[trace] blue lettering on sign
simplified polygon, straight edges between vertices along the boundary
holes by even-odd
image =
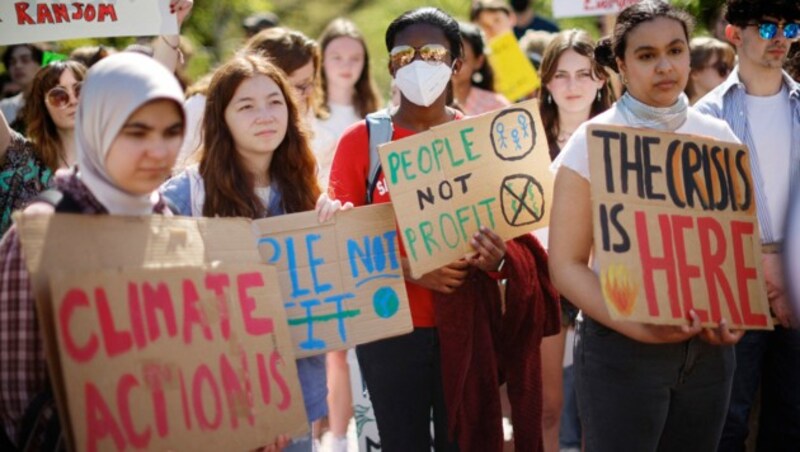
[[[318,294],[332,290],[332,285],[328,283],[320,285],[318,281],[317,272],[317,266],[324,264],[324,260],[321,258],[314,258],[313,243],[322,237],[318,234],[310,234],[306,236],[306,246],[308,254],[308,259],[315,293]]]

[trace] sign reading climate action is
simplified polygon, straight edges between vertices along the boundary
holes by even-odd
[[[62,40],[71,38],[178,34],[177,17],[169,12],[169,0],[113,0],[61,1],[55,0],[33,1],[19,1],[7,0],[0,3],[0,45],[34,42]]]
[[[720,142],[700,137],[613,126],[589,126],[588,131],[595,251],[594,256],[605,302],[613,318],[658,324],[688,324],[689,309],[694,309],[705,326],[718,325],[723,318],[731,328],[772,329],[761,267],[761,252],[753,182],[751,177],[748,148],[741,144]]]
[[[379,152],[383,171],[392,199],[401,237],[407,253],[412,276],[417,277],[474,252],[469,240],[481,226],[489,227],[504,239],[510,239],[548,224],[553,178],[549,168],[550,160],[545,136],[538,113],[538,102],[534,100],[513,105],[505,109],[466,119],[450,122],[404,139],[379,146]]]
[[[276,269],[263,265],[195,268],[109,270],[93,273],[63,274],[50,278],[62,372],[76,450],[142,449],[147,450],[249,450],[272,442],[278,434],[302,432],[305,418],[291,342],[279,296]]]

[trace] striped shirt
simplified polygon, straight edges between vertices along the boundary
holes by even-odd
[[[781,239],[783,224],[773,224],[768,207],[764,180],[770,176],[762,173],[759,159],[764,158],[765,153],[759,154],[756,149],[753,134],[749,126],[745,86],[739,76],[738,65],[725,81],[701,99],[694,107],[701,112],[725,120],[739,139],[751,150],[750,156],[751,168],[755,189],[757,212],[763,243],[772,243]],[[786,187],[787,192],[798,183],[800,175],[800,85],[791,78],[787,73],[783,71],[783,84],[789,94],[790,110],[792,115],[791,140],[792,145],[785,152],[788,159],[785,163],[790,170],[790,186]]]

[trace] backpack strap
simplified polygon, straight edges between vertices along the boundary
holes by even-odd
[[[378,153],[378,146],[391,141],[393,133],[393,127],[388,108],[367,115],[366,120],[367,130],[369,138],[369,167],[366,196],[366,204],[372,204],[373,200],[372,194],[378,181],[378,176],[381,171],[381,165]]]
[[[33,202],[43,202],[52,205],[57,213],[81,213],[82,209],[72,196],[57,189],[49,189],[42,192],[35,198]]]

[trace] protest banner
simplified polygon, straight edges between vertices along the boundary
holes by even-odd
[[[204,268],[218,261],[230,265],[262,265],[252,235],[250,221],[245,219],[199,219],[161,216],[139,217],[80,215],[17,215],[15,219],[36,300],[37,317],[44,340],[50,378],[58,404],[61,423],[73,448],[80,437],[76,428],[109,419],[117,419],[123,429],[130,428],[129,419],[103,408],[87,411],[80,418],[73,418],[68,407],[67,387],[60,357],[57,321],[64,312],[54,309],[63,299],[51,299],[50,279],[66,271],[73,275],[84,275],[88,284],[97,272],[108,271],[112,287],[119,287],[122,276],[145,275],[144,270],[155,270],[176,275],[171,269]],[[283,400],[290,402],[280,414],[281,421],[270,421],[288,435],[299,435],[307,430],[304,408],[295,377],[289,367],[294,357],[286,329],[275,325],[286,321],[280,310],[269,311],[275,326],[274,341],[259,339],[264,342],[261,349],[248,349],[248,354],[278,350],[287,364],[279,368],[292,398],[284,400],[278,391],[272,401]],[[179,449],[218,450],[223,443],[239,444],[237,438],[250,420],[238,417],[242,428],[234,431],[226,417],[215,432],[199,428],[203,421],[194,411],[191,448],[181,444]],[[149,386],[153,399],[151,432],[150,440],[160,444],[173,439],[161,436],[163,424],[158,416],[162,400],[153,386]],[[202,388],[203,418],[216,426],[219,411],[207,405],[211,383],[206,371],[202,371],[196,383]],[[202,354],[207,351],[194,351],[186,346],[177,353],[170,349],[163,362],[190,362],[187,355]],[[168,406],[170,432],[178,432],[183,420],[184,407]],[[132,447],[142,441],[144,425],[137,420],[134,432],[125,431],[123,438]],[[120,395],[126,397],[132,391],[142,392],[129,377],[117,382]],[[118,441],[110,428],[93,433],[109,435],[96,447],[106,449]],[[91,329],[76,334],[75,343],[85,350]],[[237,357],[237,364],[229,363],[239,370],[236,342],[225,341],[225,350]],[[250,379],[262,378],[258,373],[261,367],[250,364]],[[87,315],[86,301],[79,302],[75,315]],[[146,396],[129,406],[137,410],[145,409]],[[110,305],[93,293],[93,306]],[[251,315],[261,317],[264,301],[255,301],[259,309]],[[66,285],[83,281],[83,277],[65,278]],[[143,290],[139,306],[147,306],[147,297]],[[133,337],[137,348],[143,337],[137,332]],[[216,295],[203,298],[202,304],[217,300]],[[158,321],[166,336],[169,331],[168,325]],[[237,330],[232,330],[242,342],[247,338]],[[209,353],[207,357],[212,364],[220,358]],[[116,371],[109,366],[102,366],[104,374]],[[166,285],[172,294],[176,289],[174,283]],[[195,328],[192,334],[205,334],[205,330]],[[262,411],[252,413],[261,422]],[[270,290],[279,293],[273,280]],[[256,292],[250,290],[245,295],[252,298]],[[149,382],[148,376],[138,381]],[[277,375],[270,367],[270,376]],[[115,270],[120,275],[113,280]],[[182,387],[176,383],[170,389]],[[172,419],[181,419],[176,425]]]
[[[411,332],[413,329],[397,244],[397,234],[391,204],[362,207],[339,213],[329,222],[319,225],[315,211],[256,220],[253,224],[263,262],[277,266],[296,357],[310,356],[334,350],[350,348],[359,344]]]
[[[587,16],[598,16],[610,14],[617,14],[626,7],[640,2],[642,0],[559,0],[553,2],[552,8],[554,18],[578,17]]]
[[[51,276],[51,295],[68,409],[77,450],[143,449],[148,450],[251,450],[273,442],[278,435],[289,432],[302,433],[305,416],[285,315],[281,305],[275,268],[264,265],[253,264],[157,269],[122,269],[85,273],[62,273]]]
[[[386,182],[392,198],[401,238],[408,256],[412,276],[417,277],[472,253],[471,239],[481,226],[489,227],[506,240],[548,225],[550,204],[552,197],[553,176],[549,170],[550,160],[546,138],[538,112],[538,101],[532,100],[471,118],[450,122],[404,139],[379,146],[379,153]]]
[[[511,101],[521,100],[533,93],[542,83],[533,65],[522,50],[512,30],[496,36],[488,42],[490,50],[488,54],[489,63],[493,70],[495,78],[495,89]]]
[[[724,318],[731,328],[772,329],[761,266],[761,248],[748,149],[743,144],[721,142],[708,138],[623,127],[594,125],[588,128],[588,137],[594,233],[595,240],[594,259],[605,301],[612,318],[648,323],[677,325],[689,323],[689,309],[695,309],[703,326],[715,326]]]
[[[113,0],[99,1],[95,0],[75,1],[50,0],[28,1],[10,1],[0,2],[0,45],[96,37],[167,35],[179,34],[176,15],[169,12],[169,0]]]

